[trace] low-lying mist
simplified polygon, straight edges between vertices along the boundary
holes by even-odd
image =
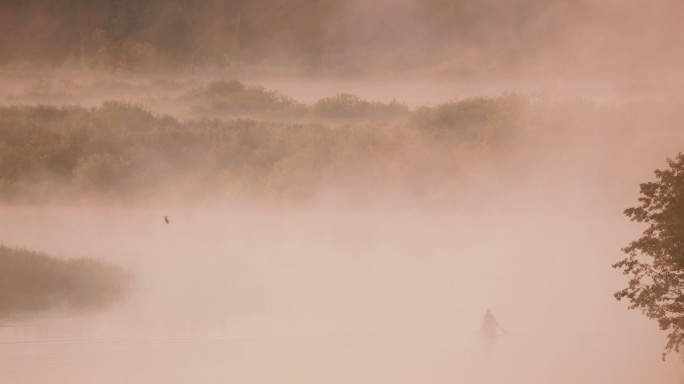
[[[16,383],[370,383],[681,383],[684,379],[680,353],[660,361],[666,337],[657,324],[613,297],[629,280],[611,266],[624,256],[620,250],[644,230],[622,213],[638,203],[639,187],[682,150],[684,118],[682,91],[681,1],[659,0],[644,4],[620,1],[275,0],[247,1],[196,0],[44,1],[13,0],[0,3],[0,245],[32,255],[37,251],[69,261],[85,258],[131,274],[130,287],[107,307],[83,312],[54,308],[31,313],[0,313],[0,370],[5,381]],[[483,342],[482,320],[489,307],[502,328],[493,344]],[[68,291],[73,288],[52,263],[36,263],[33,277],[49,275]],[[31,301],[5,279],[0,286],[17,305]],[[76,269],[69,276],[94,285],[92,275]],[[45,289],[30,298],[41,304]]]
[[[511,199],[520,205],[507,209],[494,202],[490,207],[469,212],[452,209],[432,213],[407,205],[363,210],[339,207],[286,209],[222,206],[183,208],[167,206],[150,208],[82,207],[3,208],[2,241],[68,255],[94,255],[132,270],[135,277],[133,293],[126,301],[105,312],[72,319],[68,328],[46,319],[37,324],[37,335],[77,339],[82,351],[101,353],[94,345],[105,345],[111,357],[106,363],[87,356],[87,366],[72,372],[71,353],[61,359],[72,382],[117,382],[112,373],[124,374],[132,382],[163,379],[220,382],[227,377],[248,382],[284,381],[333,382],[392,380],[418,381],[425,376],[436,382],[463,380],[470,382],[642,382],[654,379],[660,382],[676,382],[681,376],[676,355],[665,364],[659,360],[664,339],[653,324],[614,300],[611,293],[623,285],[622,277],[609,267],[623,245],[637,232],[617,216],[572,204],[551,211],[529,200]],[[486,308],[491,308],[508,334],[496,344],[489,362],[479,335],[480,320]],[[13,354],[33,356],[25,346]],[[17,378],[37,377],[22,372]]]
[[[656,325],[612,298],[627,280],[609,266],[621,257],[620,249],[642,231],[621,214],[636,202],[638,187],[680,149],[682,112],[677,102],[647,101],[617,104],[505,94],[498,97],[460,100],[427,107],[407,108],[374,121],[366,113],[387,104],[345,96],[331,104],[346,113],[331,119],[317,114],[311,103],[290,122],[269,121],[261,112],[218,120],[177,120],[122,101],[94,107],[7,106],[2,109],[4,157],[22,147],[42,153],[21,172],[11,173],[22,162],[3,162],[5,200],[0,221],[3,244],[33,249],[67,257],[96,257],[126,268],[134,274],[133,294],[106,312],[73,317],[66,327],[60,317],[39,316],[24,323],[24,334],[68,338],[48,348],[61,359],[38,370],[21,369],[25,362],[13,362],[15,378],[34,382],[58,365],[69,382],[226,381],[254,382],[471,382],[475,383],[678,382],[682,376],[678,355],[659,361],[665,338]],[[478,334],[485,309],[491,308],[508,335],[498,340],[489,359]],[[2,355],[30,357],[40,352],[23,344],[18,353],[3,347]],[[223,163],[211,162],[211,148]]]

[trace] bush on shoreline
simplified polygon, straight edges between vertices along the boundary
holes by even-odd
[[[24,249],[10,248],[0,244],[0,316],[58,308],[81,309],[100,307],[114,302],[125,295],[130,278],[128,273],[119,267],[96,260],[85,258],[67,260],[51,257],[45,254]]]

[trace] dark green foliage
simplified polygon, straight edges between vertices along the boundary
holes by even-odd
[[[122,298],[127,291],[130,278],[129,274],[118,267],[95,260],[85,258],[69,260],[53,258],[41,253],[20,249],[16,249],[0,246],[0,316],[56,308],[84,309],[106,305]]]
[[[630,308],[639,309],[648,317],[657,320],[661,329],[669,331],[668,340],[663,357],[668,353],[674,351],[679,352],[684,340],[684,155],[679,153],[674,160],[668,159],[670,169],[654,171],[658,181],[641,184],[640,206],[626,209],[625,214],[633,221],[649,225],[642,236],[622,250],[629,256],[612,267],[622,269],[624,274],[630,276],[628,287],[616,293],[617,300],[626,299],[630,301]]]

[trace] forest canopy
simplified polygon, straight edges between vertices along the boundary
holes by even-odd
[[[515,0],[503,2],[495,0],[478,1],[410,0],[391,1],[329,0],[232,0],[77,0],[61,1],[39,0],[10,0],[0,3],[0,65],[28,63],[43,66],[78,64],[101,70],[145,71],[153,69],[193,69],[197,66],[216,66],[229,69],[241,65],[292,66],[309,73],[357,74],[378,68],[456,76],[470,76],[480,74],[506,74],[522,70],[531,70],[547,64],[554,68],[584,68],[588,58],[594,67],[611,70],[638,69],[641,64],[651,64],[657,59],[661,67],[676,68],[682,63],[676,56],[663,54],[674,50],[676,38],[660,39],[659,31],[682,11],[680,2],[656,2],[646,14],[622,5],[588,0],[572,1]],[[631,41],[630,46],[610,43],[618,35]],[[596,44],[587,44],[588,33]]]
[[[377,187],[409,189],[422,185],[422,189],[454,178],[466,164],[458,159],[469,153],[500,153],[519,129],[526,106],[526,98],[515,94],[507,94],[494,98],[467,99],[411,111],[399,102],[370,102],[348,94],[341,94],[307,105],[237,82],[218,82],[180,98],[199,97],[205,104],[208,91],[212,101],[230,98],[232,107],[242,106],[243,110],[216,107],[210,114],[221,114],[222,119],[202,119],[182,121],[167,115],[156,114],[137,104],[109,101],[93,108],[77,106],[0,106],[0,198],[6,200],[49,200],[87,196],[114,199],[155,195],[161,191],[179,189],[189,185],[212,194],[239,193],[281,199],[297,199],[313,197],[325,187],[340,186],[351,189],[372,183]],[[278,117],[289,116],[286,120],[270,120],[275,112]]]

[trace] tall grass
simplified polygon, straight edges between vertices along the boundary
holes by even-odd
[[[24,249],[10,248],[0,244],[0,316],[57,308],[82,309],[104,306],[122,298],[126,292],[131,276],[119,267],[89,258],[71,259],[63,259],[51,257],[45,254]]]

